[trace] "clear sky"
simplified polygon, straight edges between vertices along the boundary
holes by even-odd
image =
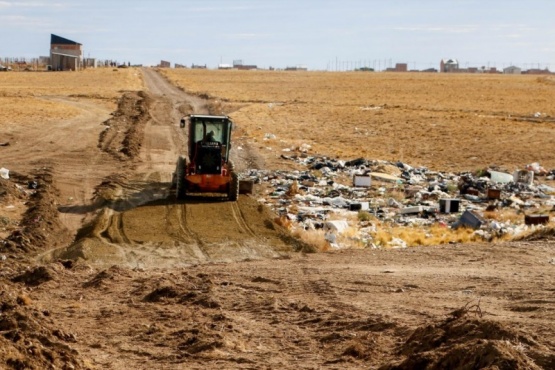
[[[539,66],[555,71],[555,0],[286,0],[64,0],[0,0],[0,57],[22,57],[29,58],[48,55],[51,33],[82,43],[85,56],[156,66],[161,59],[186,65],[205,64],[210,68],[237,60],[264,68],[304,65],[310,69],[347,69],[365,65],[378,68],[404,62],[412,69],[438,68],[441,58],[457,58],[462,66],[494,66],[501,68],[514,64],[526,69]]]

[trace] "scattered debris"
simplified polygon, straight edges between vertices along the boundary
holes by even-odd
[[[353,177],[353,185],[356,187],[370,187],[371,185],[371,176],[356,175],[356,173]]]
[[[529,185],[533,185],[534,177],[534,173],[533,171],[523,170],[519,170],[515,172],[513,176],[514,178],[514,182],[519,183],[521,183]]]
[[[366,247],[385,246],[403,248],[419,242],[392,235],[386,240],[376,241],[375,237],[380,229],[395,227],[431,228],[438,226],[446,230],[455,230],[461,227],[471,229],[478,240],[490,240],[495,237],[520,235],[544,226],[546,222],[533,218],[535,222],[524,222],[524,212],[532,210],[534,214],[555,209],[555,188],[538,182],[533,176],[539,168],[547,180],[555,179],[555,170],[547,171],[536,163],[511,174],[496,167],[476,172],[453,173],[433,171],[423,167],[414,167],[402,162],[392,162],[359,158],[347,161],[318,156],[309,156],[298,151],[290,155],[281,154],[282,159],[293,161],[304,166],[306,170],[285,171],[247,170],[241,178],[264,186],[268,192],[258,200],[268,205],[277,213],[291,222],[292,227],[306,230],[329,229],[327,223],[338,219],[347,224],[350,230],[348,239]],[[337,231],[328,231],[325,238],[332,244],[340,244]],[[431,236],[427,232],[423,238]]]
[[[242,194],[251,194],[253,193],[253,189],[254,183],[252,180],[240,180],[239,185],[239,193]]]
[[[379,110],[383,108],[380,106],[367,106],[363,107],[360,107],[360,110],[364,111]]]
[[[397,182],[401,181],[401,179],[395,176],[384,173],[381,173],[373,172],[369,174],[374,178],[378,180],[384,181],[397,183]]]
[[[471,228],[476,229],[480,228],[486,221],[479,215],[471,211],[467,210],[462,214],[462,215],[459,221],[455,224],[457,228],[458,227],[461,226],[466,226]]]
[[[492,182],[501,183],[505,184],[514,181],[514,176],[506,173],[495,171],[491,170],[493,171],[489,171],[491,179]]]
[[[439,211],[442,213],[447,213],[445,214],[453,213],[457,213],[459,212],[460,204],[460,199],[440,199],[439,202]]]
[[[540,165],[539,163],[535,162],[526,166],[526,170],[531,171],[536,175],[541,176],[545,176],[547,173],[546,169],[541,166]]]
[[[528,225],[544,225],[548,223],[549,223],[549,215],[526,215],[525,218],[525,224]]]

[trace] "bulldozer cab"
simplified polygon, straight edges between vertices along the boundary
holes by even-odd
[[[228,116],[191,115],[181,120],[181,127],[185,126],[188,120],[189,128],[189,161],[194,164],[195,172],[201,174],[213,174],[220,173],[224,164],[229,161],[230,142],[232,123]]]
[[[184,199],[190,195],[215,194],[226,197],[229,201],[237,201],[239,194],[239,177],[230,159],[232,121],[226,116],[200,115],[190,115],[181,119],[180,125],[183,129],[187,125],[188,139],[188,158],[180,155],[178,159],[172,182],[175,189],[177,199]]]

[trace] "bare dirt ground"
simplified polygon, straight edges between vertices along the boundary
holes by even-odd
[[[54,121],[46,129],[38,125],[13,128],[10,132],[12,145],[0,147],[1,166],[13,169],[11,180],[0,179],[0,203],[4,233],[0,245],[0,365],[5,368],[118,369],[315,368],[448,369],[493,368],[510,369],[555,368],[555,330],[552,324],[555,313],[555,236],[549,231],[537,239],[501,244],[466,245],[462,244],[399,250],[348,250],[325,253],[305,253],[308,247],[290,237],[256,201],[256,196],[242,195],[237,203],[200,199],[177,202],[169,190],[176,157],[185,150],[186,137],[178,125],[179,116],[192,112],[218,113],[230,107],[184,94],[151,69],[142,70],[146,91],[123,92],[115,113],[82,99],[55,98],[81,112],[71,119]],[[233,157],[240,168],[263,166],[268,158],[250,145],[239,120],[234,144],[244,148]],[[19,214],[21,222],[12,224]]]

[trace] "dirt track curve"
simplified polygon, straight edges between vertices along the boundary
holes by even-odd
[[[135,134],[139,149],[135,158],[126,162],[133,163],[120,173],[113,173],[103,184],[102,199],[96,199],[98,213],[78,234],[77,240],[69,246],[50,251],[41,256],[42,261],[83,258],[93,264],[110,266],[116,264],[132,267],[154,267],[187,265],[209,262],[226,262],[265,257],[279,257],[280,252],[292,250],[282,240],[283,235],[277,231],[269,213],[254,200],[242,195],[237,203],[211,199],[195,199],[178,202],[170,191],[171,180],[177,157],[186,153],[186,132],[179,128],[179,118],[188,113],[209,113],[204,100],[187,94],[170,84],[155,71],[150,69],[143,69],[145,83],[148,91],[128,105],[143,104],[144,123],[137,117],[135,124],[140,132]],[[81,207],[66,207],[67,213],[72,213]],[[104,144],[107,150],[113,144],[111,139]],[[121,112],[125,117],[126,108],[120,105]]]

